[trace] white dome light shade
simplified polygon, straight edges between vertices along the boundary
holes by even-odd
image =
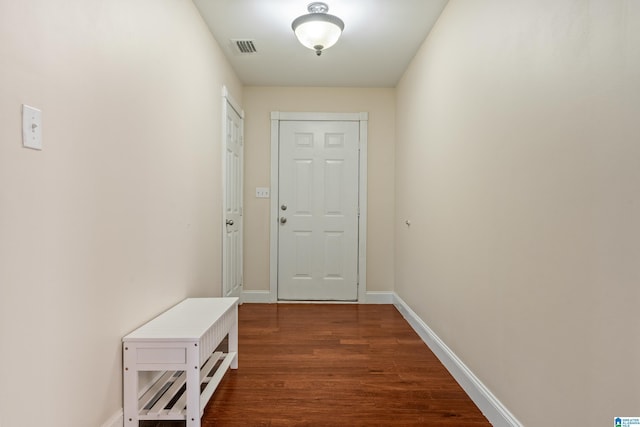
[[[310,49],[315,50],[318,57],[323,50],[333,46],[339,38],[344,27],[343,21],[339,18],[335,16],[327,14],[328,7],[323,3],[311,3],[308,8],[311,13],[299,17],[294,20],[292,24],[292,28],[301,44]]]
[[[295,33],[301,44],[313,50],[319,50],[326,49],[334,45],[341,35],[341,29],[331,22],[314,20],[302,23],[295,29]]]

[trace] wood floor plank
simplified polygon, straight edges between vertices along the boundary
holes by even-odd
[[[245,304],[240,307],[239,370],[228,373],[206,409],[203,418],[203,426],[308,426],[337,425],[364,426],[382,425],[395,426],[425,425],[440,426],[490,426],[487,420],[393,306],[375,305],[273,304],[269,305]]]
[[[239,307],[239,369],[227,373],[206,408],[202,420],[202,427],[227,426],[432,426],[446,427],[451,426],[486,427],[491,425],[488,421],[394,307],[390,305],[300,304],[245,304]],[[144,424],[148,427],[163,427],[182,425],[174,422]]]

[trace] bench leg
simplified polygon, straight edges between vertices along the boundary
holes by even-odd
[[[201,427],[200,412],[200,377],[199,354],[199,348],[194,346],[189,348],[187,351],[186,392],[187,396],[186,407],[186,427]]]
[[[138,372],[135,368],[136,366],[135,349],[128,344],[124,344],[123,351],[123,397],[124,427],[138,427],[139,423],[138,416]]]
[[[234,319],[234,323],[230,331],[228,337],[228,352],[235,352],[236,356],[230,366],[231,369],[238,369],[238,307],[236,303],[235,310]]]

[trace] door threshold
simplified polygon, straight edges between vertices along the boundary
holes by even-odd
[[[333,300],[278,300],[277,303],[280,304],[357,304],[360,303],[356,300],[351,301]]]

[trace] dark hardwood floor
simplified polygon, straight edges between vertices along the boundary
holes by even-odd
[[[393,306],[385,305],[270,304],[244,304],[239,309],[239,370],[228,372],[206,408],[202,420],[202,426],[477,426],[491,426],[488,421]],[[184,422],[146,422],[145,427],[184,426]]]

